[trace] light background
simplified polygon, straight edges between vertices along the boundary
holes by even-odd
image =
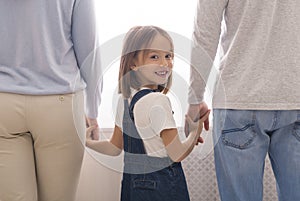
[[[154,25],[159,26],[167,30],[181,35],[191,40],[197,0],[153,0],[149,1],[143,0],[97,0],[97,8],[98,21],[100,29],[99,34],[101,44],[105,45],[113,39],[127,32],[132,26],[141,25]],[[122,159],[118,158],[113,159],[100,154],[96,155],[96,152],[89,152],[93,158],[86,157],[84,162],[79,191],[78,201],[85,200],[99,200],[100,196],[105,200],[117,200],[120,192],[120,182],[121,178],[120,171],[116,172],[114,168],[122,169]],[[191,201],[208,200],[219,200],[214,169],[212,150],[213,146],[210,132],[204,132],[205,136],[205,143],[197,147],[187,159],[183,163],[191,196]],[[113,92],[115,92],[117,84],[118,68],[119,62],[117,57],[105,72],[104,77],[104,90],[102,95],[103,99],[100,107],[99,118],[100,128],[112,128],[114,125],[114,111],[115,103]],[[266,165],[264,185],[264,201],[271,201],[277,200],[276,196],[275,183],[274,177],[272,173],[269,160],[267,160]],[[180,60],[182,58],[175,58],[175,62],[174,71],[188,82],[189,68],[188,62]],[[171,99],[173,108],[175,111],[175,119],[178,126],[182,126],[182,115],[186,110],[186,102],[179,104],[175,96]],[[120,50],[122,44],[119,43],[116,51]],[[208,104],[210,99],[209,94],[205,94],[208,96]],[[112,53],[105,53],[104,57]],[[108,133],[111,133],[111,129],[107,129]],[[115,54],[121,55],[120,52]]]
[[[119,40],[118,48],[114,48],[112,54],[120,55],[122,43],[120,39],[131,27],[139,25],[153,25],[161,27],[167,31],[178,35],[187,40],[191,39],[193,30],[194,18],[196,10],[197,2],[196,0],[190,0],[186,1],[180,0],[153,0],[149,1],[141,0],[128,0],[124,1],[120,0],[101,1],[99,0],[96,4],[97,22],[99,26],[99,38],[101,45],[107,47],[109,43],[114,43]],[[104,71],[104,85],[98,120],[99,122],[100,128],[110,128],[114,127],[115,109],[117,101],[117,97],[116,95],[118,74],[119,62],[119,57],[115,58],[107,65],[107,61],[103,67]],[[189,56],[183,58],[178,55],[176,57],[176,43],[174,40],[175,46],[175,59],[173,72],[177,75],[173,81],[173,83],[180,83],[176,79],[176,77],[185,82],[179,89],[174,86],[170,89],[177,89],[169,94],[174,112],[175,121],[179,127],[183,126],[183,120],[184,114],[187,108],[187,88],[189,77]],[[102,51],[106,54],[104,55],[110,54],[104,47]],[[190,49],[187,49],[187,56],[189,54]],[[178,90],[180,90],[180,95],[178,95]]]

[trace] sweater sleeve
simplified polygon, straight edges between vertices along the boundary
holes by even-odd
[[[76,57],[78,65],[80,69],[80,77],[84,80],[86,84],[85,95],[85,104],[86,115],[91,118],[97,118],[98,114],[98,108],[100,104],[101,100],[102,84],[102,71],[101,66],[98,36],[98,32],[96,24],[95,4],[94,0],[77,0],[74,6],[72,18],[72,39],[74,47]]]
[[[192,40],[191,66],[190,73],[190,83],[188,99],[189,104],[198,104],[203,101],[205,89],[207,82],[213,63],[217,50],[218,45],[221,32],[221,25],[223,17],[224,10],[227,4],[227,0],[199,0],[198,3],[196,16],[194,24],[194,30]]]

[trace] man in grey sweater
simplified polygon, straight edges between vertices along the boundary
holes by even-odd
[[[263,188],[262,184],[265,156],[269,155],[277,182],[278,197],[280,201],[293,201],[300,200],[300,98],[300,0],[283,1],[271,0],[242,0],[238,1],[220,0],[199,0],[193,38],[193,44],[191,64],[191,83],[189,93],[189,104],[188,114],[196,119],[206,113],[207,106],[203,98],[209,75],[211,71],[218,47],[219,47],[219,78],[216,82],[213,97],[213,126],[215,163],[221,201],[261,201],[263,197]],[[205,129],[209,128],[209,122],[205,121]]]

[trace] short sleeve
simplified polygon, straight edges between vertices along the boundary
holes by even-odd
[[[122,96],[120,96],[118,100],[116,111],[115,120],[115,125],[122,129],[123,120],[124,108],[124,100]]]
[[[173,113],[170,100],[167,96],[161,94],[161,95],[157,97],[149,112],[149,116],[151,124],[151,127],[156,134],[159,135],[162,131],[166,129],[177,128],[176,125],[173,115]]]

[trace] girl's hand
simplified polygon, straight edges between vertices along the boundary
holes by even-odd
[[[204,124],[200,123],[200,120],[196,121],[196,122],[192,120],[190,116],[186,115],[185,117],[185,121],[189,128],[189,134],[193,132],[195,132],[194,144],[197,145],[199,141],[203,141],[202,137],[200,137],[201,131],[202,133],[203,125]]]
[[[210,110],[208,110],[205,114],[205,115],[200,118],[199,123],[200,124],[202,125],[202,129],[203,129],[203,124],[206,131],[207,129],[208,131],[207,123],[209,118]],[[198,143],[203,143],[204,141],[202,137],[200,136],[198,139],[197,143],[195,144],[198,145]],[[200,131],[202,132],[202,130]]]
[[[95,125],[88,127],[86,130],[86,138],[87,142],[89,140],[94,140],[93,136],[93,132],[96,130],[98,130],[98,126],[96,125]]]
[[[203,125],[200,124],[200,120],[196,121],[193,121],[190,116],[186,115],[185,116],[185,121],[187,122],[189,129],[188,133],[189,131],[189,133],[193,132],[197,132],[197,135],[200,135],[201,131],[202,133]]]
[[[195,121],[192,120],[190,116],[186,115],[185,118],[185,122],[186,122],[189,129],[188,132],[196,132],[197,139],[196,146],[199,142],[201,143],[205,142],[204,141],[202,137],[200,136],[203,129],[204,122],[207,121],[208,118],[210,113],[210,111],[209,109],[203,117],[199,120],[195,122]]]
[[[207,104],[204,102],[203,102],[199,104],[190,104],[188,108],[187,115],[190,116],[193,121],[197,121],[198,120],[202,117],[206,115],[210,110],[208,108]],[[186,137],[187,135],[188,137],[189,133],[190,130],[188,126],[188,122],[185,122],[184,129]],[[204,122],[204,126],[205,130],[209,131],[209,118],[207,118]]]

